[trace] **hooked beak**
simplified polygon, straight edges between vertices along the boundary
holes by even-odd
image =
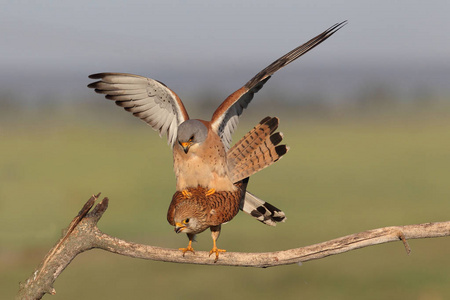
[[[186,155],[188,153],[190,146],[191,148],[192,142],[181,142],[179,143],[183,149]]]
[[[185,228],[186,226],[181,223],[176,222],[178,223],[174,224],[176,225],[174,230],[175,230],[176,233],[178,233],[182,232]]]

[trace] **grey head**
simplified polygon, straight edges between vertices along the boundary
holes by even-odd
[[[188,153],[190,147],[196,144],[200,144],[206,140],[208,133],[208,129],[203,123],[198,120],[188,120],[179,125],[177,132],[177,143],[181,146],[185,153]]]

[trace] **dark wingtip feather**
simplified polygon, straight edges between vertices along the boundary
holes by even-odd
[[[276,146],[275,149],[276,153],[280,156],[280,158],[288,152],[289,149],[290,148],[285,145],[278,145],[280,146]]]
[[[117,100],[114,98],[117,98],[113,95],[105,95],[105,98],[109,100]],[[104,93],[100,90],[96,90],[97,93]]]
[[[267,202],[264,202],[263,204],[259,206],[255,209],[250,212],[250,215],[254,217],[259,221],[268,225],[275,226],[277,222],[285,222],[286,218],[284,212]]]
[[[275,133],[270,136],[270,140],[272,144],[276,146],[277,145],[283,140],[283,136],[280,132],[276,132],[278,133]]]
[[[267,124],[271,130],[271,133],[275,131],[278,128],[279,120],[277,117],[274,117],[268,121]]]
[[[268,116],[266,117],[259,122],[259,124],[264,124],[273,117]]]
[[[99,81],[95,82],[94,82],[87,85],[88,88],[94,88],[95,90],[95,87],[98,82]]]
[[[244,85],[253,92],[257,91],[263,86],[259,83],[265,83],[267,79],[280,69],[287,65],[298,58],[311,50],[320,44],[331,36],[348,23],[344,20],[343,22],[337,23],[326,30],[312,39],[289,52],[272,63],[256,75],[248,82]]]
[[[276,117],[267,117],[260,121],[260,124],[263,124],[269,127],[271,135],[278,127],[279,123],[279,119]]]
[[[103,71],[102,73],[98,73],[92,74],[88,76],[90,79],[100,79],[105,76],[103,75],[105,74]]]

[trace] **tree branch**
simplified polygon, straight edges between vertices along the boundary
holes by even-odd
[[[257,267],[263,268],[305,262],[369,246],[400,240],[402,241],[408,254],[411,252],[407,239],[415,239],[450,236],[450,221],[401,226],[394,226],[370,230],[354,234],[309,246],[281,251],[261,253],[247,253],[227,252],[220,255],[220,259],[216,262],[209,256],[209,252],[198,251],[194,254],[187,253],[184,258],[179,250],[145,245],[124,241],[101,232],[97,227],[97,223],[108,207],[108,198],[105,198],[92,209],[100,194],[91,197],[67,228],[64,235],[49,252],[36,270],[20,288],[17,299],[41,299],[45,293],[56,294],[52,284],[62,272],[78,254],[91,249],[96,248],[131,257],[159,261],[194,264]]]

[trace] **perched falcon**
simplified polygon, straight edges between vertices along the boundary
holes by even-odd
[[[217,248],[216,243],[222,224],[232,219],[240,209],[268,225],[274,225],[285,220],[285,213],[258,198],[246,190],[249,176],[275,162],[289,150],[285,145],[279,145],[282,139],[281,133],[274,133],[278,125],[278,119],[268,117],[264,119],[230,149],[231,137],[237,126],[239,117],[251,101],[255,93],[259,91],[275,72],[295,60],[327,39],[345,25],[345,21],[334,25],[322,33],[278,59],[256,75],[242,87],[230,95],[214,112],[210,121],[190,119],[181,99],[164,84],[156,80],[136,75],[120,73],[101,73],[90,75],[90,79],[100,79],[88,86],[123,108],[147,123],[161,135],[166,133],[169,145],[173,148],[174,171],[176,176],[176,189],[167,216],[169,223],[174,226],[177,233],[183,232],[188,235],[189,243],[187,248],[179,248],[184,252],[193,251],[192,244],[195,235],[202,232],[208,228],[212,230],[213,248],[209,254],[215,253],[217,261],[220,252],[226,251]]]
[[[209,254],[216,253],[216,262],[220,252],[226,251],[217,248],[216,243],[220,233],[221,225],[231,220],[241,209],[265,224],[274,225],[278,222],[284,222],[285,218],[284,212],[246,192],[249,176],[274,163],[289,150],[285,145],[278,145],[282,140],[282,133],[274,132],[278,126],[278,118],[266,117],[230,149],[226,154],[226,160],[228,172],[228,176],[234,187],[230,189],[212,192],[205,187],[201,186],[187,188],[187,190],[177,191],[174,195],[168,211],[167,218],[168,222],[175,227],[176,233],[185,232],[190,240],[187,248],[179,248],[184,252],[193,251],[192,244],[195,234],[200,233],[210,227],[213,240],[213,248]]]

